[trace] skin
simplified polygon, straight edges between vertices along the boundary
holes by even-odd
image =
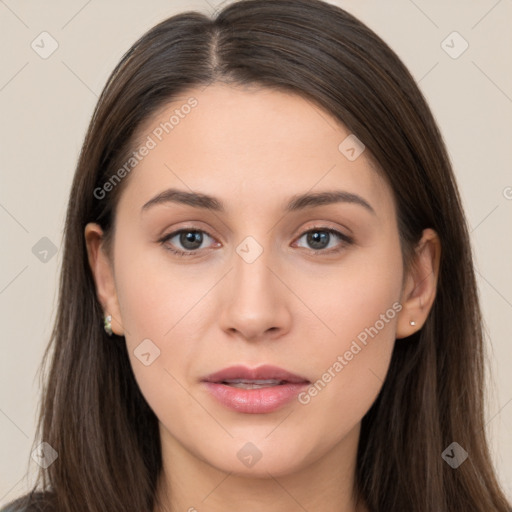
[[[435,297],[440,251],[439,239],[434,231],[426,229],[417,248],[417,262],[406,276],[403,272],[394,200],[391,189],[375,170],[366,151],[351,162],[337,148],[350,132],[330,115],[300,96],[263,88],[248,89],[217,83],[190,93],[164,107],[138,130],[143,139],[193,95],[199,104],[134,168],[118,203],[112,262],[101,246],[102,229],[95,223],[87,224],[84,235],[98,296],[106,314],[111,314],[113,332],[124,336],[137,383],[159,420],[164,469],[157,489],[162,511],[291,511],[360,512],[368,509],[356,504],[352,491],[361,420],[382,388],[396,339],[408,336],[422,327]],[[224,407],[208,394],[199,379],[228,366],[272,364],[317,382],[364,329],[374,325],[397,301],[402,307],[307,405],[294,400],[272,414],[243,414]],[[156,205],[141,214],[141,208],[148,200],[169,187],[213,195],[227,205],[224,214],[173,203]],[[362,196],[376,213],[352,203],[328,204],[286,214],[282,208],[292,195],[340,189]],[[177,235],[163,244],[157,240],[184,227],[206,231],[196,255],[178,257],[165,248],[186,249]],[[316,254],[306,232],[314,228],[332,228],[353,237],[354,243],[345,245],[333,235]],[[137,346],[148,337],[160,350],[160,355],[147,367],[133,354]],[[235,249],[250,234],[264,251],[253,263],[247,263]],[[247,442],[255,444],[262,458],[251,467],[245,467],[236,454]],[[327,255],[324,251],[338,247],[339,253]]]

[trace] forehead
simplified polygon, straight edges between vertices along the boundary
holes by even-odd
[[[214,84],[202,88],[190,89],[161,108],[138,128],[135,147],[138,159],[121,200],[140,209],[143,203],[166,187],[177,187],[227,198],[227,204],[243,206],[258,200],[258,205],[271,204],[290,195],[334,187],[357,193],[364,193],[376,209],[391,207],[391,192],[363,150],[356,160],[347,158],[344,141],[351,141],[353,136],[342,123],[307,99],[299,95],[260,87],[244,87],[221,84]]]

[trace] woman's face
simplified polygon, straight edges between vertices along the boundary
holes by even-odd
[[[350,132],[324,111],[299,96],[265,89],[245,89],[215,84],[203,90],[195,89],[167,106],[142,127],[137,161],[118,204],[113,252],[112,288],[103,294],[106,312],[112,314],[114,331],[125,335],[128,351],[138,386],[159,420],[164,449],[185,453],[224,471],[260,475],[289,473],[349,445],[353,455],[361,420],[377,397],[386,374],[395,341],[402,296],[402,261],[394,202],[389,186],[372,167],[363,148],[349,138]],[[311,385],[285,385],[288,401],[278,402],[283,384],[261,391],[203,382],[209,375],[237,364],[251,369],[270,364],[310,381]],[[150,201],[171,188],[184,194],[167,201]],[[296,198],[325,193],[340,194],[337,201]],[[228,390],[228,403],[220,401],[209,389]],[[190,197],[192,193],[215,197],[214,205]],[[173,250],[192,253],[179,256]]]

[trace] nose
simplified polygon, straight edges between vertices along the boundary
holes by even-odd
[[[291,320],[290,303],[293,295],[283,282],[285,277],[280,275],[279,266],[272,261],[268,252],[264,250],[255,261],[249,262],[235,252],[233,256],[233,270],[225,277],[228,281],[224,288],[224,299],[220,314],[220,327],[229,334],[250,341],[279,338],[290,329]]]

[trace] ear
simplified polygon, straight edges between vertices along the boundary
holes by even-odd
[[[103,232],[101,227],[95,223],[88,223],[85,228],[84,233],[88,256],[89,265],[95,281],[97,297],[104,310],[104,315],[111,315],[112,319],[112,331],[116,334],[120,336],[124,335],[124,331],[120,311],[115,284],[113,265],[104,249],[103,242]]]
[[[422,237],[416,247],[414,260],[404,282],[401,299],[402,309],[398,315],[396,337],[397,339],[406,337],[421,329],[426,320],[436,296],[441,250],[440,240],[436,232],[429,228],[423,231]],[[416,325],[411,325],[411,320]]]

